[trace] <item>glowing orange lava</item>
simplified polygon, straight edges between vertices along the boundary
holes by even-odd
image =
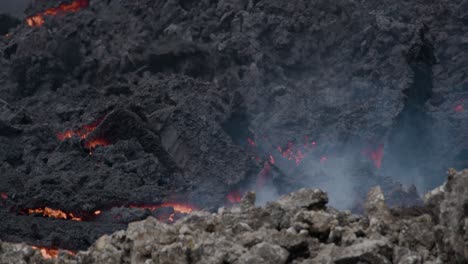
[[[48,9],[45,11],[29,17],[26,20],[26,22],[29,26],[34,27],[38,27],[42,26],[45,22],[44,16],[55,16],[59,14],[71,13],[76,12],[85,7],[89,6],[89,0],[76,0],[70,3],[63,3],[56,7]]]
[[[74,137],[78,137],[82,139],[86,139],[89,134],[102,122],[102,118],[90,124],[82,126],[80,129],[74,130],[68,130],[62,133],[57,133],[57,138],[61,141]]]
[[[59,141],[63,141],[70,138],[77,137],[83,140],[86,140],[90,134],[91,133],[95,130],[97,126],[99,126],[103,119],[102,118],[90,124],[82,126],[81,128],[74,130],[68,130],[64,132],[60,133],[57,133],[57,137]],[[103,138],[94,138],[86,141],[84,145],[86,149],[90,150],[90,154],[91,156],[93,150],[98,146],[107,146],[111,144],[109,141]]]
[[[83,217],[76,216],[74,213],[67,213],[61,210],[57,210],[47,207],[43,208],[31,209],[28,209],[23,212],[32,215],[39,214],[45,217],[75,221],[79,222],[84,221]],[[94,215],[98,215],[102,213],[101,212],[100,210],[94,212]]]
[[[100,138],[96,139],[90,140],[85,143],[85,148],[90,149],[88,150],[92,150],[94,149],[98,146],[107,146],[111,143],[104,139],[98,139]]]
[[[163,204],[155,205],[131,205],[130,208],[136,208],[147,209],[151,211],[154,211],[160,208],[163,208],[172,207],[176,213],[189,214],[193,211],[198,209],[194,206],[186,204],[179,203],[173,202],[168,202]]]
[[[38,214],[42,214],[42,216],[52,218],[69,220],[76,221],[82,221],[84,220],[80,217],[76,217],[73,213],[67,213],[61,210],[57,210],[49,208],[50,207],[44,207],[46,208],[28,209],[27,212],[29,215]]]
[[[40,251],[41,254],[44,259],[53,259],[57,258],[59,253],[59,249],[53,248],[42,247],[32,246],[32,249]],[[76,253],[68,250],[65,250],[63,251],[73,256],[77,254]]]
[[[192,205],[180,203],[172,202],[168,202],[163,204],[155,205],[131,205],[128,207],[133,208],[146,209],[151,211],[152,212],[160,208],[166,208],[171,207],[174,209],[174,213],[168,216],[167,219],[170,222],[174,222],[176,213],[181,214],[189,214],[193,212],[194,211],[198,210],[198,208]],[[165,219],[158,219],[161,220],[167,220]]]

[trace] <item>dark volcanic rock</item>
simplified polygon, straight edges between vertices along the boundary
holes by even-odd
[[[425,207],[432,208],[435,214],[439,214],[439,221],[428,214],[395,216],[387,208],[380,188],[375,188],[370,192],[366,207],[369,213],[363,216],[353,215],[348,212],[341,212],[325,206],[313,209],[292,203],[284,203],[294,197],[301,197],[299,204],[315,204],[318,197],[327,199],[326,195],[317,190],[303,189],[260,208],[253,205],[254,193],[247,194],[242,204],[229,208],[222,208],[215,215],[204,211],[194,213],[170,226],[153,218],[130,224],[127,230],[104,236],[99,239],[86,251],[79,252],[75,257],[63,251],[55,263],[136,263],[263,263],[267,264],[290,263],[300,264],[331,263],[339,264],[348,263],[368,263],[373,264],[396,263],[466,263],[468,259],[466,232],[466,224],[468,216],[459,206],[466,206],[468,170],[457,173],[452,171],[445,185],[438,191],[428,194],[428,201]],[[52,263],[40,258],[40,253],[25,245],[2,243],[0,247],[0,263]],[[291,224],[280,227],[271,225],[277,217],[274,213],[273,207],[281,207],[289,218]],[[437,192],[442,197],[436,201],[432,199]],[[320,227],[325,227],[332,232],[322,233]]]
[[[213,209],[230,202],[225,197],[232,192],[256,189],[260,203],[304,187],[322,188],[329,192],[332,206],[360,210],[369,188],[379,184],[391,207],[421,205],[416,188],[406,189],[412,183],[423,193],[441,183],[446,166],[463,167],[468,163],[467,113],[466,46],[466,1],[439,2],[373,1],[248,0],[192,1],[164,0],[107,1],[90,0],[90,6],[76,12],[46,17],[42,27],[29,27],[24,23],[12,30],[9,37],[0,36],[0,192],[9,198],[1,200],[0,239],[49,246],[83,249],[91,245],[96,237],[122,228],[123,224],[110,216],[88,217],[82,222],[67,221],[64,229],[54,230],[65,220],[23,215],[27,210],[47,207],[85,216],[135,204],[155,205],[170,201],[187,202],[201,208]],[[312,203],[300,192],[283,205],[306,211],[298,215],[286,212],[281,202],[270,206],[274,218],[266,217],[260,210],[250,209],[255,216],[281,228],[303,228],[304,232],[316,233],[322,243],[330,236],[345,237],[344,243],[354,243],[354,232],[336,229],[341,220],[323,210],[327,200],[319,194]],[[250,250],[244,261],[266,261],[264,254],[275,251],[277,261],[290,260],[297,253],[286,254],[269,242]],[[27,12],[31,15],[69,1],[36,1]],[[184,257],[185,248],[171,243],[158,258]],[[127,221],[143,218],[146,213],[125,213]],[[364,249],[358,257],[343,251],[344,262],[367,254]],[[438,246],[445,247],[463,238],[455,236]],[[236,256],[247,254],[238,246],[229,250]],[[440,226],[455,234],[457,230],[450,222]],[[370,259],[386,259],[387,255],[380,253]],[[65,239],[51,239],[66,234],[65,229],[71,230]],[[262,225],[245,220],[252,229]],[[303,245],[299,244],[297,255],[304,255]],[[462,250],[455,246],[453,252],[458,256]],[[388,226],[383,225],[375,230],[388,230]],[[255,149],[246,142],[250,137]],[[241,224],[237,229],[250,229]],[[220,244],[233,244],[227,239]]]

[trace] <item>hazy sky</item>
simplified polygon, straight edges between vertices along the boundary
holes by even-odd
[[[31,0],[0,0],[0,13],[8,13],[13,14],[18,16],[22,16],[24,10],[28,4]]]

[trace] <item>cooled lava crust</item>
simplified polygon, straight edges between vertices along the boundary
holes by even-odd
[[[391,204],[409,206],[420,203],[415,189],[404,190],[398,181],[414,183],[424,191],[442,183],[446,166],[466,167],[468,154],[467,119],[468,87],[465,74],[468,70],[463,40],[456,36],[468,35],[466,3],[409,3],[405,1],[374,1],[244,0],[204,1],[166,0],[92,1],[39,1],[29,9],[26,20],[0,39],[0,240],[74,250],[87,248],[101,235],[125,228],[128,223],[154,215],[171,222],[193,210],[202,209],[212,210],[236,201],[249,188],[286,193],[301,187],[325,187],[335,205],[354,206],[357,211],[370,186],[381,184]],[[404,173],[416,168],[426,177],[407,179]]]

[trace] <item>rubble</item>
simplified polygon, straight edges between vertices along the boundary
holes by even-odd
[[[312,189],[304,189],[283,197],[263,207],[257,207],[252,203],[253,193],[248,194],[243,203],[231,208],[225,208],[214,214],[206,212],[196,212],[170,226],[151,217],[143,221],[131,223],[127,230],[104,236],[97,240],[88,250],[79,252],[74,256],[62,252],[58,258],[50,260],[41,259],[38,252],[25,245],[17,245],[2,243],[0,247],[0,263],[59,263],[63,264],[118,263],[166,264],[175,263],[262,263],[280,264],[284,263],[305,264],[321,263],[325,264],[364,263],[376,264],[393,263],[465,263],[468,259],[467,229],[468,215],[462,207],[468,204],[468,169],[460,172],[449,175],[442,198],[438,202],[438,208],[428,204],[438,218],[433,218],[429,213],[416,216],[398,216],[386,208],[384,197],[378,187],[370,191],[365,215],[354,215],[348,212],[341,212],[327,206],[315,207],[302,206],[327,200],[326,193]],[[277,216],[272,208],[281,208],[289,218],[289,225],[277,226],[271,225]],[[378,230],[374,227],[377,222],[387,227]]]

